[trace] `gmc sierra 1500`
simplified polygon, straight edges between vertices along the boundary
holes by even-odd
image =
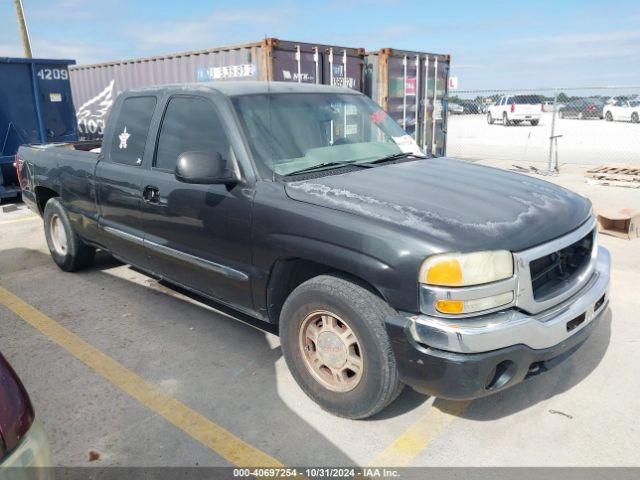
[[[452,399],[471,399],[508,388],[569,354],[589,336],[608,304],[610,256],[597,242],[597,229],[589,201],[565,189],[525,176],[447,158],[425,158],[401,128],[364,95],[342,88],[289,83],[223,82],[214,84],[164,86],[123,92],[116,101],[99,154],[88,152],[97,146],[85,143],[21,147],[17,161],[25,202],[43,217],[47,242],[54,261],[66,272],[89,266],[98,247],[146,272],[268,322],[278,323],[283,353],[292,374],[306,393],[328,411],[350,418],[365,418],[383,409],[408,384],[421,392]]]

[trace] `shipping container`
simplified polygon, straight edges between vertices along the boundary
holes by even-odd
[[[375,101],[410,134],[414,137],[423,150],[437,156],[444,156],[446,152],[446,100],[448,93],[448,85],[450,62],[450,55],[436,54],[385,48],[377,51],[369,52],[365,55],[364,84],[364,92]]]
[[[287,41],[269,38],[258,42],[227,47],[185,52],[153,57],[72,67],[70,71],[80,133],[84,139],[98,138],[102,135],[108,114],[118,93],[124,90],[137,87],[160,84],[234,80],[258,80],[285,81],[342,85],[362,92],[364,57],[364,49]]]
[[[59,60],[20,58],[0,58],[0,198],[16,196],[20,190],[14,166],[14,158],[20,144],[37,143],[62,142],[77,140],[77,128],[69,78],[68,66],[74,64],[74,60]]]

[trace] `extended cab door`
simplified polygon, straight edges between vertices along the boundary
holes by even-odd
[[[252,190],[246,184],[226,185],[206,185],[182,183],[175,178],[174,172],[178,157],[186,151],[217,152],[227,161],[228,168],[238,171],[227,130],[213,101],[205,96],[176,94],[168,99],[159,128],[155,154],[143,184],[142,220],[146,247],[154,272],[171,281],[231,304],[251,310],[253,306],[249,278],[251,263],[251,224]]]
[[[153,153],[153,148],[147,148],[147,140],[152,119],[157,103],[157,97],[149,93],[126,97],[114,110],[111,117],[113,123],[104,140],[100,160],[96,168],[96,183],[99,224],[103,232],[103,243],[113,254],[125,261],[143,268],[147,267],[147,259],[143,246],[144,235],[141,222],[142,185],[148,171],[142,166],[145,158]]]

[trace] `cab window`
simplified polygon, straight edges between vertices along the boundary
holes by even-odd
[[[151,121],[156,104],[156,98],[152,96],[143,96],[139,97],[130,97],[124,100],[118,117],[116,120],[113,138],[111,143],[110,158],[112,162],[135,166],[141,165],[148,135]]]
[[[200,97],[175,97],[169,100],[161,126],[156,152],[154,167],[165,171],[174,171],[179,156],[188,151],[217,152],[228,162],[230,155],[230,145],[217,111],[207,99]]]

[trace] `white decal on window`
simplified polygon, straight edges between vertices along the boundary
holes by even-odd
[[[122,149],[127,149],[127,142],[130,137],[130,135],[127,131],[126,126],[125,126],[123,131],[119,136],[120,141],[119,148]]]
[[[398,137],[392,137],[393,140],[403,153],[409,153],[417,155],[423,155],[423,154],[419,147],[413,138],[409,135],[405,135]]]

